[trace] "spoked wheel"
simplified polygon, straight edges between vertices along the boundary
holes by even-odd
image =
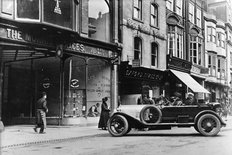
[[[112,116],[108,122],[108,129],[109,133],[113,136],[118,137],[122,136],[128,133],[129,129],[128,121],[127,120],[124,116],[120,115],[116,115]]]
[[[211,114],[204,114],[206,115],[202,115],[199,119],[197,123],[197,128],[202,135],[207,136],[214,136],[218,134],[221,128],[221,124],[219,119],[215,116]]]

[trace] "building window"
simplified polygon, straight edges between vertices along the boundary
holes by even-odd
[[[218,67],[217,78],[221,79],[225,79],[225,59],[221,58],[218,58]]]
[[[216,76],[216,56],[213,54],[209,54],[208,57],[208,62],[209,74],[212,76]]]
[[[217,33],[217,46],[224,48],[225,48],[225,35],[222,33]]]
[[[107,4],[105,0],[88,0],[88,19],[88,32],[89,38],[90,38],[102,41],[109,42],[111,41],[110,36],[110,20],[111,22],[110,15],[109,7]]]
[[[216,29],[212,27],[207,27],[207,41],[210,42],[211,42],[215,43],[216,41]]]
[[[43,16],[44,16],[43,18],[44,22],[45,22],[61,26],[67,28],[72,29],[73,27],[73,1],[71,0],[59,1],[43,0],[43,7],[44,11]]]
[[[181,16],[182,16],[182,0],[176,0],[176,13]]]
[[[198,37],[193,36],[191,37],[190,38],[190,61],[194,64],[201,65],[202,61],[202,39]]]
[[[194,5],[191,3],[189,3],[189,21],[193,23],[194,23]]]
[[[133,16],[136,20],[137,19],[141,20],[142,18],[142,0],[134,0],[134,3],[133,8],[134,6]]]
[[[36,0],[29,0],[31,1],[25,0],[16,0],[16,17],[17,19],[30,20],[35,20],[39,21],[40,19],[40,1]]]
[[[142,41],[139,37],[135,37],[134,40],[134,59],[140,59],[141,58],[142,48]]]
[[[5,15],[12,16],[13,16],[13,0],[2,0],[1,13]]]
[[[156,66],[157,68],[158,64],[158,47],[157,43],[152,43],[151,46],[151,64],[152,66]]]
[[[166,3],[166,8],[172,11],[173,11],[173,0],[167,0]]]
[[[201,28],[201,11],[198,7],[197,9],[196,16],[197,14],[196,19],[196,25]]]
[[[168,54],[169,54],[176,57],[183,59],[183,30],[180,28],[176,26],[168,26]]]
[[[151,4],[151,25],[157,27],[158,27],[158,6],[155,4]]]

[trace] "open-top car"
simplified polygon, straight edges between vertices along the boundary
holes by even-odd
[[[211,104],[202,104],[200,105],[166,106],[159,107],[161,106],[149,105],[122,105],[118,107],[116,111],[112,114],[108,122],[108,130],[111,135],[117,137],[125,135],[133,128],[139,129],[148,128],[149,130],[166,129],[170,129],[174,126],[181,127],[194,127],[196,131],[205,136],[214,136],[218,134],[222,126],[226,126],[225,122],[221,118],[216,112],[216,107]]]

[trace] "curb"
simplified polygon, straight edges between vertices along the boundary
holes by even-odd
[[[2,149],[17,147],[22,146],[32,145],[39,144],[53,143],[60,142],[65,142],[75,140],[86,138],[89,138],[93,136],[97,136],[101,134],[94,134],[96,135],[91,135],[76,137],[64,138],[58,139],[44,140],[31,142],[16,144],[9,145],[3,146],[0,147]]]

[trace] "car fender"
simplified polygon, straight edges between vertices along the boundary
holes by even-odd
[[[211,110],[205,110],[200,112],[195,116],[194,121],[195,125],[196,124],[198,120],[202,115],[207,114],[212,114],[216,116],[220,121],[222,126],[226,126],[226,124],[219,115],[215,112]]]

